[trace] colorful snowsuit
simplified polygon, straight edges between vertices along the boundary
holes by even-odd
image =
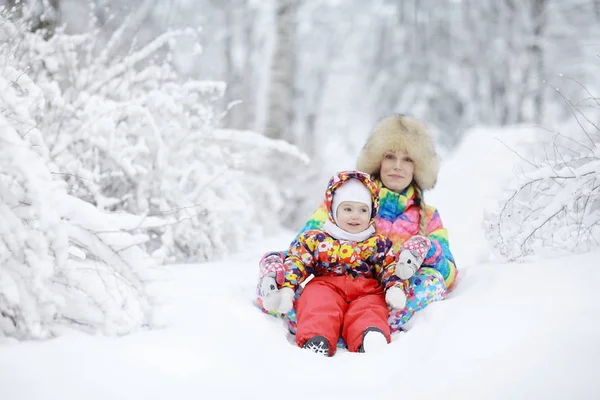
[[[427,206],[427,237],[432,241],[432,246],[421,267],[414,276],[405,283],[405,290],[407,297],[407,306],[401,310],[390,310],[388,321],[392,332],[401,330],[403,325],[418,311],[435,301],[444,299],[455,280],[457,273],[454,258],[449,248],[447,230],[444,228],[438,212],[434,207]],[[416,202],[416,192],[412,185],[408,187],[401,193],[394,192],[382,186],[380,182],[376,182],[379,187],[379,207],[375,219],[377,232],[386,236],[398,248],[413,236],[419,234],[419,223],[420,219],[419,206]],[[298,236],[307,231],[321,228],[329,216],[326,201],[312,215]],[[293,310],[284,317],[289,323],[291,331],[295,328],[296,314]],[[262,309],[262,301],[259,294],[256,301]],[[275,312],[269,312],[273,315],[280,315]],[[297,238],[292,243],[292,247],[296,243]]]
[[[321,230],[313,230],[302,234],[289,251],[285,263],[285,281],[281,287],[289,287],[295,290],[311,274],[315,276],[306,286],[296,303],[297,317],[296,341],[300,347],[311,337],[319,335],[324,336],[328,341],[333,354],[341,334],[350,351],[356,352],[362,344],[363,333],[369,328],[376,328],[383,332],[390,342],[390,330],[387,320],[388,312],[383,291],[395,285],[402,287],[400,280],[394,273],[395,255],[392,242],[378,233],[361,242],[338,240]]]
[[[395,265],[396,255],[393,249],[393,243],[382,235],[376,233],[360,238],[360,242],[346,239],[338,239],[328,232],[325,225],[323,230],[311,230],[300,235],[288,251],[284,266],[285,274],[281,287],[288,287],[296,291],[309,276],[315,276],[305,287],[303,292],[296,302],[297,318],[296,343],[300,346],[316,335],[326,337],[332,355],[341,336],[350,351],[356,352],[361,347],[364,333],[369,329],[379,329],[390,342],[390,330],[387,320],[388,311],[384,295],[384,291],[393,286],[403,287],[400,279],[395,274]],[[336,190],[350,179],[358,179],[370,190],[372,205],[370,222],[373,223],[378,209],[378,188],[365,174],[354,172],[343,172],[330,179],[324,203],[328,211],[329,223],[334,224],[332,202]]]

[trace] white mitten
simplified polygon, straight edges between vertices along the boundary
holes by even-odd
[[[422,260],[416,252],[412,250],[403,250],[400,254],[397,262],[396,269],[396,274],[401,280],[406,280],[412,277],[421,266]]]
[[[281,299],[279,307],[277,309],[280,313],[285,314],[289,313],[293,308],[295,293],[293,289],[285,287],[279,290],[280,296],[281,294]]]
[[[261,296],[263,304],[263,308],[268,311],[274,310],[278,308],[281,302],[281,294],[278,288],[275,276],[270,274],[261,279],[260,286]]]
[[[391,308],[399,310],[405,308],[407,299],[405,294],[402,288],[395,286],[391,286],[386,292],[385,299],[386,297],[386,302]]]

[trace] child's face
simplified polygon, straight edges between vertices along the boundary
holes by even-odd
[[[350,201],[344,201],[337,207],[337,218],[338,226],[349,233],[359,233],[367,229],[368,229],[370,220],[370,211],[369,206],[363,203]]]

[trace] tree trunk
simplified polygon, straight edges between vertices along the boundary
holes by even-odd
[[[224,77],[227,87],[224,95],[225,105],[228,111],[224,117],[224,125],[228,128],[236,128],[234,115],[236,106],[232,106],[233,102],[242,100],[236,97],[236,86],[238,83],[236,77],[236,67],[234,62],[235,42],[234,44],[235,28],[235,18],[234,13],[235,4],[231,1],[224,1],[222,5],[223,6],[224,26],[224,50],[225,66]]]
[[[256,46],[255,31],[256,18],[258,18],[257,12],[252,7],[251,0],[246,1],[244,16],[244,37],[245,59],[245,66],[243,74],[247,77],[243,79],[243,124],[246,129],[255,129],[256,119],[256,96],[258,84],[259,74],[254,61],[257,53],[260,49]]]
[[[542,82],[544,79],[544,55],[543,50],[541,47],[546,21],[545,11],[546,5],[546,0],[533,0],[532,4],[531,15],[533,26],[533,32],[534,42],[530,48],[533,58],[533,68],[535,72],[533,75],[534,79],[534,97],[533,101],[534,105],[534,119],[536,123],[541,123],[543,116],[543,86]]]
[[[297,2],[293,0],[277,0],[275,21],[276,27],[276,40],[271,69],[270,87],[269,91],[266,130],[266,136],[279,139],[287,137],[293,121],[293,97],[296,55]]]

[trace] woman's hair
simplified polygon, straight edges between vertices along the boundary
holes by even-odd
[[[419,223],[419,235],[423,236],[427,236],[427,225],[426,205],[423,197],[423,193],[420,187],[415,183],[414,182],[414,186],[416,194],[415,199],[415,204],[419,206],[419,212],[420,216]]]

